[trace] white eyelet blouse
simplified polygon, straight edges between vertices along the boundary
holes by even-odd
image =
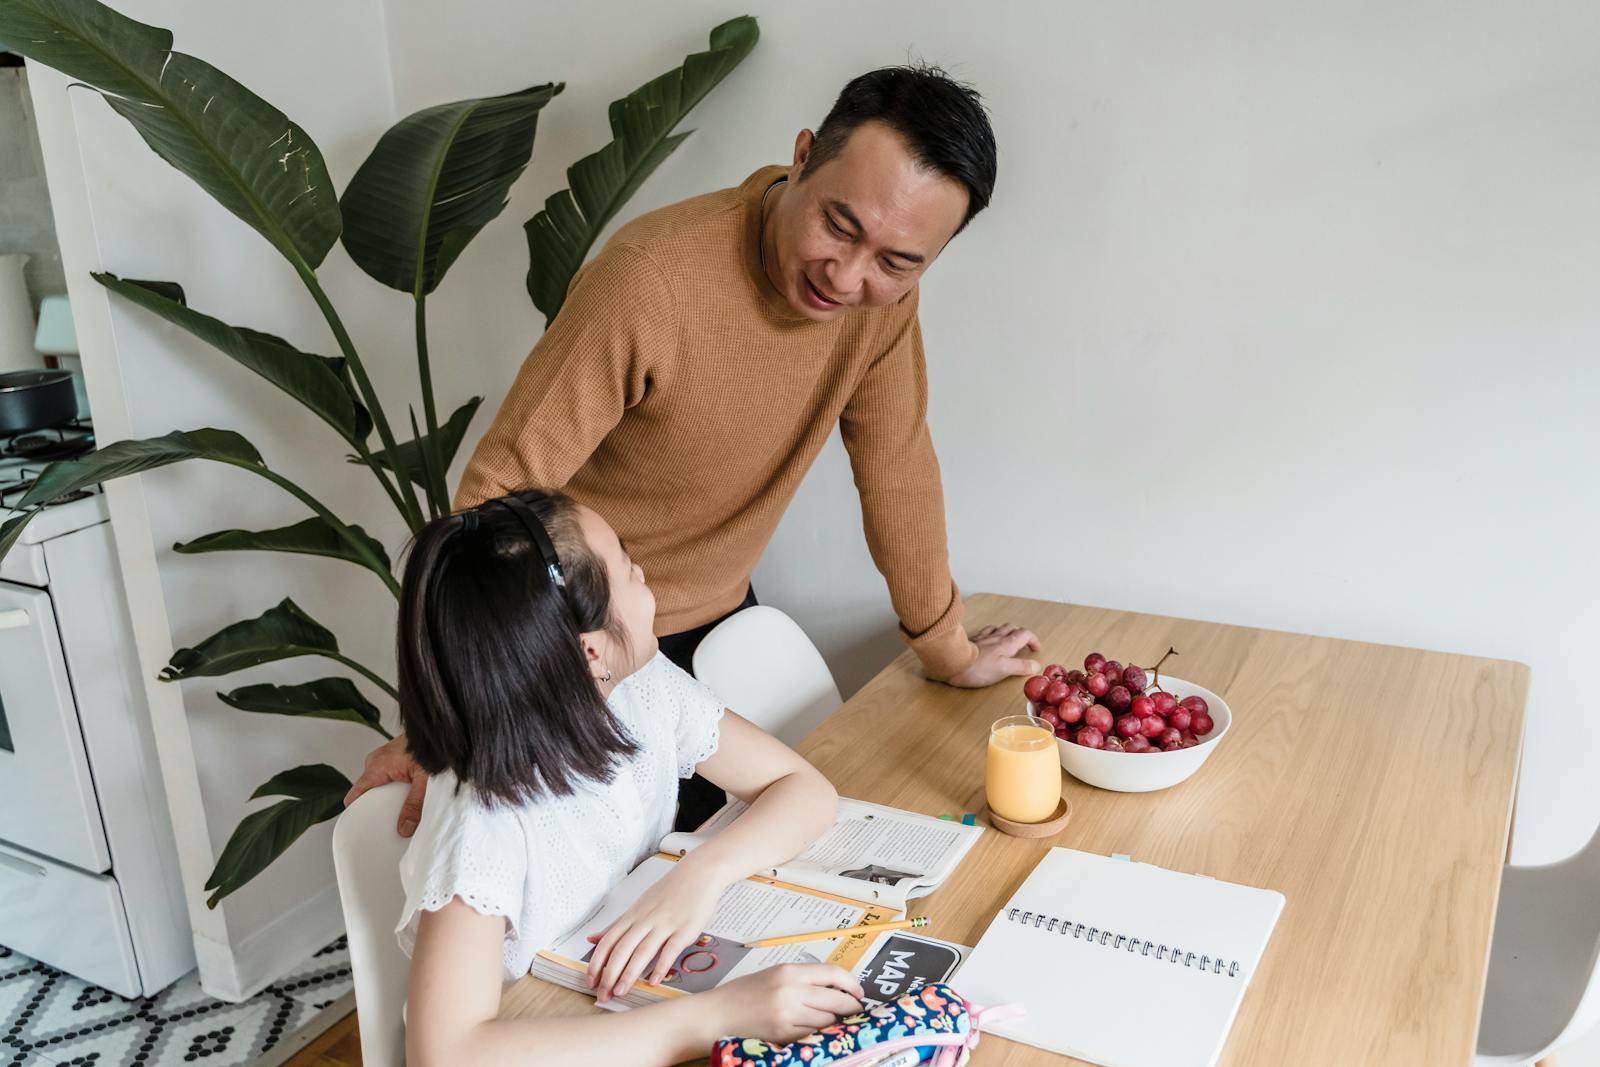
[[[571,796],[548,796],[521,805],[492,804],[447,772],[430,779],[420,823],[399,866],[406,902],[395,931],[402,951],[411,956],[421,910],[437,910],[457,896],[481,914],[504,916],[507,926],[502,950],[506,980],[526,975],[535,954],[572,930],[671,831],[676,811],[678,783],[717,750],[723,704],[708,688],[658,653],[648,664],[621,682],[607,699],[608,707],[640,749],[631,760],[617,766],[610,783],[583,782]]]

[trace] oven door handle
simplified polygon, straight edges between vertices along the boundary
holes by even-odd
[[[28,626],[31,621],[30,613],[25,609],[0,610],[0,630],[18,629]]]

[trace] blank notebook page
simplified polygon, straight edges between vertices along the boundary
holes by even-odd
[[[977,1005],[1025,1004],[1027,1016],[984,1027],[997,1035],[1112,1067],[1210,1067],[1215,1064],[1247,986],[1285,903],[1282,894],[1058,847],[1049,851],[987,930],[954,980],[956,990]]]

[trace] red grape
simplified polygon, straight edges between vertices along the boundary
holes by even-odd
[[[1070,700],[1061,705],[1057,711],[1059,721],[1064,724],[1071,725],[1079,723],[1084,715],[1084,705],[1079,702]]]
[[[1039,712],[1038,717],[1050,724],[1052,729],[1062,721],[1054,708],[1046,707]]]
[[[1083,670],[1073,669],[1066,672],[1063,679],[1069,683],[1082,683],[1086,677],[1086,673]]]
[[[1175,746],[1180,745],[1182,740],[1181,731],[1175,728],[1169,727],[1160,734],[1159,740],[1162,746],[1165,750],[1170,750]]]
[[[1120,683],[1123,669],[1123,665],[1119,662],[1115,660],[1107,660],[1101,669],[1112,682],[1113,685]]]
[[[1043,676],[1050,680],[1057,680],[1063,677],[1065,673],[1065,669],[1059,664],[1050,664],[1043,670]]]
[[[1118,717],[1115,722],[1116,733],[1123,737],[1131,737],[1142,730],[1142,722],[1138,717],[1130,714]]]
[[[1192,716],[1188,709],[1177,706],[1166,716],[1170,725],[1182,731],[1191,730],[1192,722]]]
[[[1180,750],[1185,746],[1180,742],[1173,742],[1169,743],[1166,743],[1160,746],[1162,751],[1169,752]]]
[[[1102,750],[1105,746],[1105,737],[1101,731],[1093,727],[1086,726],[1079,731],[1075,742],[1084,747]]]
[[[1148,739],[1142,733],[1135,735],[1124,742],[1124,751],[1129,752],[1137,753],[1151,751],[1153,747]]]
[[[1194,747],[1199,743],[1197,739],[1191,735],[1185,737],[1181,742],[1180,747],[1184,749]]]
[[[1133,696],[1129,709],[1131,713],[1142,719],[1156,714],[1154,703],[1148,696]]]
[[[1123,752],[1124,748],[1122,740],[1115,736],[1111,736],[1104,739],[1104,746],[1105,750],[1110,751]]]
[[[1170,716],[1173,710],[1179,706],[1177,699],[1172,694],[1165,692],[1157,692],[1151,696],[1157,712],[1161,714]]]
[[[1138,691],[1144,689],[1148,682],[1148,677],[1145,671],[1140,667],[1129,665],[1124,670],[1122,675],[1124,684],[1131,690]]]
[[[1191,715],[1191,728],[1198,737],[1202,737],[1210,733],[1215,725],[1211,716],[1204,710]]]
[[[1142,733],[1147,737],[1153,739],[1162,735],[1167,728],[1166,722],[1159,715],[1153,715],[1142,719]]]
[[[1122,712],[1129,708],[1133,699],[1131,694],[1126,687],[1119,685],[1111,688],[1106,695],[1106,704],[1115,712]]]
[[[1097,698],[1106,696],[1111,687],[1110,682],[1105,674],[1096,671],[1088,674],[1083,684],[1086,690]]]
[[[1085,671],[1091,673],[1101,671],[1106,663],[1105,657],[1097,652],[1093,652],[1085,658],[1083,666]]]
[[[1024,684],[1024,693],[1027,700],[1032,703],[1039,704],[1051,680],[1042,675],[1038,675],[1029,678]]]
[[[1092,728],[1103,735],[1111,731],[1113,724],[1113,715],[1109,709],[1100,705],[1096,705],[1089,708],[1084,712],[1083,721],[1086,728]]]
[[[1065,701],[1071,691],[1067,683],[1060,680],[1054,680],[1049,683],[1045,690],[1044,697],[1045,703],[1057,705]]]
[[[1179,701],[1180,706],[1187,708],[1192,714],[1207,713],[1209,710],[1207,703],[1204,698],[1197,695],[1191,695]]]

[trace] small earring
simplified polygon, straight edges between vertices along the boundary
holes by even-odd
[[[600,679],[602,683],[609,683],[612,678],[612,672],[608,669]]]

